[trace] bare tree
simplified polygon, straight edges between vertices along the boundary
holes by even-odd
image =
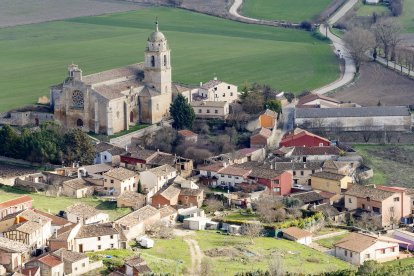
[[[394,60],[396,47],[400,44],[401,40],[401,27],[398,22],[394,19],[390,18],[380,19],[376,24],[373,25],[372,30],[375,36],[376,42],[378,46],[382,48],[384,52],[384,56],[388,62],[389,59]]]
[[[268,264],[268,270],[271,276],[282,276],[286,275],[283,258],[282,257],[280,253],[277,253],[276,255],[272,257]]]
[[[262,235],[263,230],[264,230],[262,225],[258,223],[247,223],[242,225],[242,234],[250,238],[252,244],[254,244],[254,238],[256,238]]]
[[[208,213],[213,213],[220,210],[224,209],[224,205],[222,201],[212,198],[210,199],[206,199],[204,202],[205,206],[206,204],[205,211]]]
[[[286,212],[284,208],[280,208],[276,210],[275,209],[274,215],[274,219],[276,222],[280,222],[285,220],[286,216]]]
[[[209,150],[196,148],[194,147],[190,147],[186,149],[184,153],[184,157],[191,159],[192,159],[196,162],[195,163],[199,164],[203,163],[204,160],[212,156],[213,156],[211,152]]]
[[[243,101],[242,104],[243,109],[246,113],[253,114],[259,113],[259,112],[264,110],[264,101],[265,103],[264,95],[260,92],[249,92]]]
[[[366,52],[374,48],[375,44],[375,39],[373,35],[370,31],[360,28],[354,27],[345,34],[343,38],[345,44],[351,56],[354,60],[357,72],[358,72],[362,62],[366,60]]]
[[[157,238],[162,239],[171,239],[173,236],[173,229],[164,224],[164,223],[160,221],[148,227],[146,232],[150,235]]]
[[[276,219],[277,213],[276,215],[276,210],[283,207],[283,203],[282,205],[276,198],[270,197],[261,197],[256,203],[256,209],[261,221],[269,223],[275,221]]]
[[[361,133],[366,144],[367,143],[368,143],[374,133],[373,119],[366,119],[361,127]]]
[[[373,231],[377,230],[381,228],[381,216],[377,215],[375,215],[372,213],[364,212],[366,213],[362,213],[361,217],[356,221],[356,225],[361,228],[371,231]]]

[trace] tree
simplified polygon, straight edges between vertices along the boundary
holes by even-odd
[[[291,103],[295,97],[295,95],[291,92],[286,92],[285,91],[284,96],[287,100],[290,104]]]
[[[270,276],[282,276],[286,275],[283,258],[282,257],[278,252],[275,256],[273,256],[269,262],[268,266],[268,270],[270,274]]]
[[[244,111],[249,114],[256,114],[264,110],[264,97],[262,93],[258,92],[249,92],[242,102],[242,106]]]
[[[205,207],[205,211],[208,213],[213,213],[217,211],[223,210],[224,209],[224,205],[223,202],[214,198],[209,198],[211,199],[206,199],[204,202]]]
[[[266,102],[266,108],[271,110],[279,114],[282,112],[282,105],[280,100],[270,100]]]
[[[401,27],[397,21],[391,18],[380,19],[376,24],[373,25],[372,29],[377,45],[383,49],[384,55],[387,61],[391,58],[393,61],[395,53],[395,50],[401,41]]]
[[[95,151],[91,142],[91,140],[81,129],[75,128],[64,134],[63,139],[62,147],[63,151],[63,157],[66,163],[67,164],[71,164],[75,162],[78,162],[83,165],[87,165],[92,164],[95,155]]]
[[[203,163],[204,160],[214,155],[208,150],[206,149],[201,149],[193,147],[188,147],[184,152],[183,157],[190,158],[188,159],[193,159],[196,164],[200,164]]]
[[[366,261],[358,268],[357,275],[371,275],[379,268],[379,264],[375,261],[370,260]]]
[[[349,31],[344,35],[343,40],[349,52],[355,63],[356,69],[358,73],[362,62],[366,59],[366,52],[369,50],[374,48],[375,44],[375,39],[372,33],[369,31],[361,28],[355,27]]]
[[[264,229],[262,225],[258,223],[246,223],[242,225],[241,231],[243,235],[245,235],[250,238],[252,244],[254,244],[254,238],[261,236]]]
[[[181,94],[179,93],[178,95],[171,104],[170,109],[170,113],[173,118],[174,122],[174,126],[178,128],[179,129],[188,128],[192,128],[195,118],[195,114],[193,109],[189,103],[188,103],[186,98]]]
[[[256,203],[256,210],[262,222],[270,223],[275,221],[277,216],[280,218],[284,215],[282,212],[277,213],[276,211],[279,209],[283,208],[283,203],[276,198],[274,197],[267,196],[259,199]]]
[[[137,192],[139,193],[142,193],[143,192],[142,185],[141,181],[139,179],[138,186]]]
[[[0,155],[3,155],[9,157],[15,157],[17,154],[16,149],[20,141],[19,142],[19,137],[15,131],[8,125],[4,125],[0,130]]]
[[[178,138],[177,131],[174,129],[170,127],[164,127],[155,133],[152,137],[147,147],[154,150],[159,150],[165,152],[172,152],[175,147],[177,146],[178,142]]]

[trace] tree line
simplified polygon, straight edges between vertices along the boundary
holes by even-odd
[[[91,164],[95,156],[95,152],[90,138],[83,132],[79,129],[74,129],[67,131],[62,130],[56,123],[48,122],[41,125],[38,130],[33,130],[26,128],[18,131],[7,125],[3,126],[0,130],[0,155],[12,158],[22,159],[30,162],[34,162],[42,164],[50,163],[51,164],[61,164],[70,165],[75,162],[85,165]]]

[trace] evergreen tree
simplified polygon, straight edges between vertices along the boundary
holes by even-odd
[[[279,114],[282,112],[282,105],[280,101],[281,100],[270,100],[266,102],[266,108],[271,110]]]
[[[179,129],[188,128],[192,128],[195,118],[195,114],[193,108],[187,103],[187,99],[181,94],[178,94],[177,98],[171,103],[170,109],[170,113],[173,118],[174,122],[174,126]]]
[[[140,180],[139,179],[138,186],[138,190],[137,191],[138,193],[142,193],[142,185]]]
[[[63,151],[63,158],[68,166],[74,162],[78,162],[83,165],[87,165],[92,164],[93,158],[94,160],[95,152],[91,140],[86,134],[79,129],[73,129],[68,132],[64,134],[63,139],[62,147]]]

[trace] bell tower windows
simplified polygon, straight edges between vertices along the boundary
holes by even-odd
[[[155,57],[153,56],[151,56],[151,67],[155,67]]]

